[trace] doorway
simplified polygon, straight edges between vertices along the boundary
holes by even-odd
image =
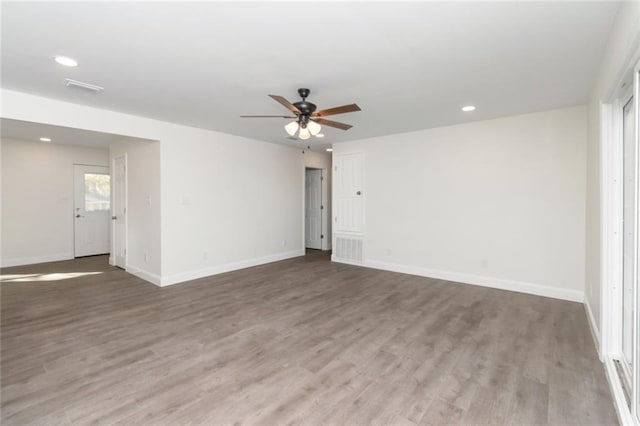
[[[323,186],[324,178],[322,169],[317,169],[305,168],[305,248],[310,249],[322,250],[322,243],[324,239],[322,221],[324,207],[323,196]]]
[[[109,167],[90,165],[76,165],[74,167],[74,257],[80,257],[110,253],[110,210],[111,180]]]

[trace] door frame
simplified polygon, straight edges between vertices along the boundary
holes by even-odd
[[[325,231],[325,217],[324,213],[326,201],[326,193],[325,174],[324,169],[320,168],[309,167],[305,167],[305,195],[304,199],[305,203],[305,210],[304,215],[305,227],[305,251],[307,248],[306,222],[307,218],[306,213],[307,190],[306,192],[307,175],[307,171],[312,170],[316,171],[320,171],[320,235],[320,250],[324,250],[325,242],[326,238]]]
[[[72,175],[71,212],[70,216],[71,224],[71,233],[70,237],[71,241],[71,259],[76,259],[76,222],[75,218],[76,212],[76,167],[80,166],[89,167],[98,167],[105,168],[109,170],[110,183],[111,182],[112,174],[110,164],[105,165],[80,163],[72,163]],[[109,253],[104,253],[109,255],[109,259],[111,259],[111,255],[112,241],[109,241]],[[111,232],[109,232],[107,236],[111,237]],[[110,203],[113,201],[110,198]]]
[[[306,169],[316,170],[320,170],[322,178],[321,181],[321,205],[325,207],[321,210],[321,226],[323,238],[321,238],[321,250],[324,251],[331,250],[331,237],[327,232],[330,228],[331,209],[328,200],[328,168],[314,167],[303,165],[302,170],[302,247],[303,253],[306,249],[306,216],[305,212],[306,206]]]
[[[640,425],[639,409],[640,397],[640,369],[638,365],[640,348],[640,315],[638,311],[640,304],[640,293],[638,283],[638,272],[640,268],[640,256],[638,244],[640,232],[636,213],[635,245],[635,271],[633,299],[636,307],[632,321],[635,327],[633,339],[634,352],[632,356],[633,368],[629,392],[630,408],[627,404],[624,389],[623,379],[618,375],[617,360],[621,356],[622,346],[621,332],[622,328],[621,307],[622,299],[622,221],[623,139],[623,108],[631,95],[634,99],[635,119],[633,136],[636,142],[635,163],[636,172],[635,205],[639,213],[640,177],[639,109],[640,103],[640,60],[636,59],[635,63],[625,69],[608,100],[600,104],[601,140],[600,150],[601,226],[600,233],[602,254],[600,278],[601,288],[600,320],[601,328],[599,355],[605,366],[615,404],[622,424]]]
[[[125,210],[128,206],[128,160],[127,151],[121,155],[111,158],[111,168],[112,172],[111,183],[112,184],[111,191],[111,195],[112,217],[115,212],[113,208],[115,199],[115,181],[114,177],[115,165],[116,160],[120,158],[124,158],[125,170],[124,188]],[[111,251],[109,257],[109,264],[115,267],[116,239],[115,237],[116,231],[115,221],[111,219]],[[125,212],[124,218],[124,248],[125,252],[124,259],[124,264],[123,268],[127,271],[128,263],[128,216]]]

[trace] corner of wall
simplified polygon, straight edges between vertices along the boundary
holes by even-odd
[[[153,284],[159,287],[162,287],[162,280],[160,276],[156,274],[151,273],[142,269],[138,267],[127,265],[126,270],[129,273],[135,276]]]

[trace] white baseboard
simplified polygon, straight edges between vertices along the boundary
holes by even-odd
[[[364,264],[366,263],[364,262],[351,260],[347,259],[344,259],[337,257],[333,253],[331,256],[331,261],[338,263],[342,263],[351,265],[360,266],[368,266]]]
[[[161,276],[156,274],[151,273],[140,268],[135,266],[127,265],[126,272],[127,272],[140,278],[151,283],[161,287]]]
[[[57,254],[48,255],[42,256],[21,258],[5,259],[1,260],[1,267],[7,267],[27,265],[59,261],[69,260],[74,258],[73,253],[59,253]]]
[[[207,268],[162,277],[160,286],[164,287],[200,278],[219,274],[232,271],[260,265],[305,255],[305,250],[302,249],[256,258],[241,261],[229,264],[212,266]]]
[[[582,303],[584,300],[584,293],[579,291],[511,280],[448,271],[434,270],[416,266],[397,264],[370,260],[366,260],[360,264],[346,261],[332,257],[333,261],[384,270],[456,282],[530,294]]]
[[[599,331],[598,326],[587,298],[585,298],[584,305],[587,318],[590,329],[596,348],[598,355],[600,360],[603,361],[602,352],[601,353],[600,335]]]
[[[638,422],[634,420],[628,406],[620,378],[615,365],[613,359],[609,358],[604,361],[605,372],[607,379],[614,402],[619,421],[622,426],[638,426]]]

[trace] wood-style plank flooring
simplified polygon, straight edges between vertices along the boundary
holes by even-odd
[[[107,265],[106,256],[3,269],[1,327],[2,425],[49,424],[185,425],[190,424],[334,425],[377,424],[409,425],[426,424],[597,425],[618,424],[602,366],[598,361],[582,304],[332,263],[326,254],[315,252],[304,257],[238,271],[161,289]]]

